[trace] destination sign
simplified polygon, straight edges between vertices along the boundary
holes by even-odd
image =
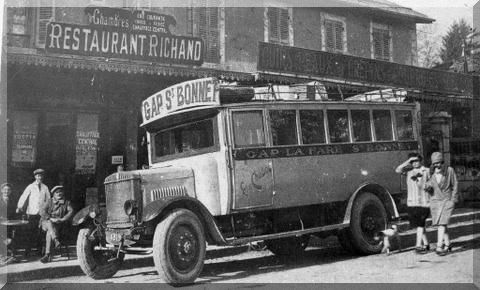
[[[219,94],[219,86],[216,78],[204,78],[183,82],[167,88],[149,97],[143,101],[141,111],[142,109],[143,125],[162,118],[177,111],[195,107],[214,106],[220,105]]]

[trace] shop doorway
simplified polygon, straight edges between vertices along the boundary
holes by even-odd
[[[38,141],[38,159],[37,166],[46,170],[44,181],[50,188],[57,185],[63,185],[65,188],[65,194],[67,199],[72,199],[72,188],[71,188],[74,165],[74,158],[75,154],[73,145],[74,141],[73,115],[71,113],[47,112],[44,116],[43,128],[40,131],[40,137]]]

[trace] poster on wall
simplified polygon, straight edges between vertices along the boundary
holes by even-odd
[[[36,144],[38,128],[38,114],[35,112],[20,112],[18,111],[14,113],[13,124],[14,130],[13,134],[12,155],[12,165],[18,167],[31,167],[36,159]]]
[[[77,120],[76,143],[76,153],[75,172],[78,174],[95,174],[98,146],[99,135],[98,128],[98,115],[94,114],[79,114]]]

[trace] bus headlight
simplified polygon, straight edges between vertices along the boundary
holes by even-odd
[[[127,215],[130,216],[136,213],[137,208],[136,201],[132,200],[127,200],[124,204],[124,210]]]

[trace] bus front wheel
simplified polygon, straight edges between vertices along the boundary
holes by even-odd
[[[386,228],[387,220],[387,214],[384,205],[376,195],[366,192],[368,193],[362,193],[355,201],[352,209],[349,235],[351,238],[351,243],[355,251],[361,254],[372,254],[379,253],[382,248],[382,244],[375,239],[375,235]]]
[[[198,217],[192,211],[185,209],[177,209],[171,213],[157,225],[154,235],[153,244],[153,253],[154,263],[158,273],[164,281],[171,284],[192,283],[199,275],[203,268],[206,251],[206,243],[205,236],[202,224]]]

